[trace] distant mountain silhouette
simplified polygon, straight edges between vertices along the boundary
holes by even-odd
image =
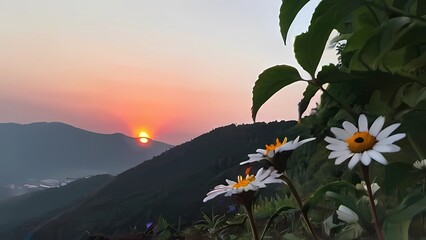
[[[63,187],[44,190],[13,197],[0,202],[0,239],[22,239],[38,226],[44,223],[45,219],[49,219],[56,216],[62,212],[67,210],[68,207],[78,204],[81,200],[90,195],[105,184],[114,178],[110,175],[99,175],[88,178],[84,178],[76,180]]]
[[[32,239],[83,239],[86,231],[93,233],[101,232],[112,235],[124,233],[129,231],[129,226],[135,226],[139,229],[144,229],[146,222],[155,220],[160,214],[173,223],[180,217],[182,225],[200,217],[200,209],[210,212],[210,204],[225,205],[229,198],[217,198],[205,204],[201,202],[207,192],[219,183],[223,183],[225,178],[233,179],[242,174],[245,169],[238,163],[247,158],[247,153],[253,153],[258,148],[264,148],[265,143],[274,143],[276,137],[288,136],[290,140],[295,138],[300,132],[294,120],[290,122],[283,122],[261,123],[246,125],[220,127],[191,141],[173,148],[154,158],[116,176],[113,181],[72,211],[65,213],[58,218],[51,221],[35,232]]]
[[[50,123],[42,122],[29,124],[0,123],[0,186],[7,184],[24,184],[29,178],[42,179],[56,179],[60,180],[104,173],[111,174],[116,174],[135,166],[169,149],[171,145],[155,141],[151,141],[148,145],[141,145],[136,139],[120,134],[100,134],[82,130],[66,124],[54,122]]]

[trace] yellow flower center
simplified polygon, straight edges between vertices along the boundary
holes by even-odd
[[[277,137],[275,144],[266,145],[266,155],[268,155],[269,151],[273,151],[279,147],[287,143],[287,138],[284,138],[284,139],[281,143]]]
[[[245,187],[255,180],[255,176],[254,175],[250,175],[248,173],[244,179],[243,178],[242,176],[238,176],[238,182],[235,184],[233,186],[234,189]]]
[[[345,141],[348,143],[348,147],[352,153],[359,153],[372,149],[372,148],[376,142],[376,138],[368,133],[369,132],[356,132],[352,137],[348,138]]]

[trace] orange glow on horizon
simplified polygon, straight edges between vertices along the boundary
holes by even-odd
[[[150,135],[145,131],[141,131],[139,134],[139,138],[140,138],[139,140],[140,142],[146,144],[144,143],[148,143],[150,139]]]

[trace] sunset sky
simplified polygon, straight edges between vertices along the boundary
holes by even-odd
[[[119,132],[136,137],[141,130],[146,130],[154,139],[173,144],[180,144],[217,127],[234,123],[252,123],[250,114],[252,88],[258,75],[266,68],[279,64],[297,65],[292,49],[293,37],[306,30],[313,10],[318,1],[310,2],[290,30],[288,46],[284,45],[279,31],[278,17],[281,0],[165,0],[161,1],[129,0],[78,0],[66,1],[48,0],[44,2],[5,0],[0,2],[0,122],[27,123],[45,121],[58,121],[91,131],[102,133],[112,133]],[[297,118],[297,104],[302,95],[305,84],[298,84],[279,92],[259,112],[257,121],[289,120]],[[335,62],[334,50],[329,49],[323,57],[324,62]]]

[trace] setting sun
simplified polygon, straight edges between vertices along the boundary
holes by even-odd
[[[143,131],[139,133],[139,138],[141,139],[139,139],[141,143],[148,143],[150,139],[150,137],[148,133],[144,131]]]

